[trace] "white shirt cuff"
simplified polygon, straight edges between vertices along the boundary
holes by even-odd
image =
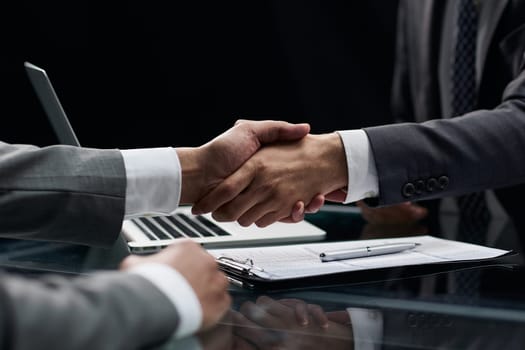
[[[354,350],[377,350],[381,349],[383,340],[383,320],[381,312],[379,311],[361,308],[348,308],[347,311],[350,316],[352,327],[354,342]]]
[[[171,215],[179,205],[181,188],[181,169],[179,159],[175,150],[170,147],[165,148],[156,148],[142,149],[120,150],[124,160],[127,181],[125,219],[129,219],[134,217],[152,215]]]
[[[348,185],[347,196],[344,203],[351,203],[366,198],[379,196],[377,170],[374,157],[370,145],[368,137],[364,130],[346,130],[344,131],[337,131],[340,136],[344,146],[347,161],[348,175]]]
[[[202,311],[200,303],[190,284],[186,280],[179,272],[167,265],[159,263],[144,263],[131,268],[128,272],[140,275],[148,280],[152,283],[171,300],[179,315],[179,325],[174,334],[175,338],[181,338],[192,334],[200,329],[202,321]]]

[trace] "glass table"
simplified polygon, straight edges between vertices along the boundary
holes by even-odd
[[[479,266],[464,268],[443,267],[399,268],[383,271],[358,280],[345,280],[329,285],[277,290],[249,290],[231,285],[230,290],[233,300],[231,310],[215,328],[189,338],[171,341],[157,348],[166,349],[347,349],[525,349],[525,271],[523,259],[524,242],[510,220],[503,215],[493,217],[483,235],[483,244],[497,248],[513,250],[516,254]],[[51,272],[74,275],[91,273],[98,270],[115,269],[122,258],[129,254],[125,242],[120,239],[109,249],[34,241],[2,240],[0,247],[0,265],[11,272],[31,275]],[[366,224],[356,207],[327,205],[318,213],[307,216],[307,220],[326,229],[328,241],[365,239],[427,234],[450,239],[459,239],[458,216],[454,213],[443,209],[431,211],[428,219],[415,225],[377,226]]]

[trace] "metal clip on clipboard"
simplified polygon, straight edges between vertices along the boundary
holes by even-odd
[[[252,259],[248,259],[241,261],[223,255],[216,258],[216,260],[219,266],[227,270],[232,270],[237,273],[241,275],[258,277],[264,279],[271,279],[271,275],[262,268],[258,267],[254,264]]]

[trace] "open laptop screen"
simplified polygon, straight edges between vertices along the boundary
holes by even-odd
[[[275,223],[262,229],[254,225],[244,227],[235,222],[217,222],[209,214],[196,216],[191,214],[191,209],[186,206],[180,206],[174,215],[162,217],[143,217],[131,220],[123,220],[122,233],[128,243],[130,250],[139,253],[148,253],[158,250],[175,241],[182,238],[190,238],[206,247],[226,247],[260,245],[277,243],[281,244],[285,243],[315,241],[323,239],[326,234],[324,230],[305,220],[298,223]],[[80,144],[45,70],[25,61],[25,68],[34,89],[61,143],[80,147]]]

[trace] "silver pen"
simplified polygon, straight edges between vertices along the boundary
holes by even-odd
[[[412,249],[420,245],[419,243],[394,243],[392,244],[385,244],[372,246],[368,246],[350,249],[330,251],[325,252],[320,254],[320,258],[322,262],[325,262],[341,260],[381,255],[397,253]]]

